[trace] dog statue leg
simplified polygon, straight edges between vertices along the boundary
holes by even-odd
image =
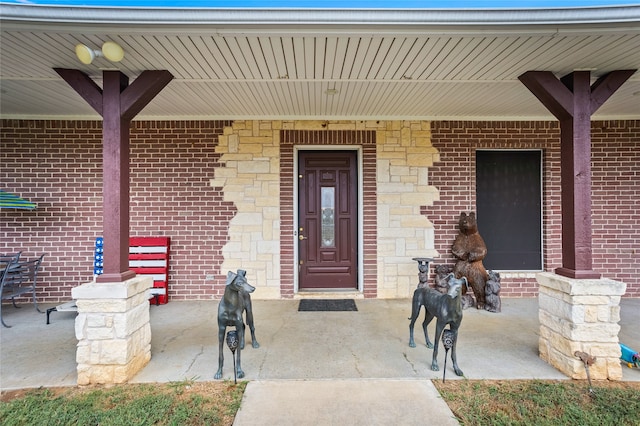
[[[239,347],[236,351],[236,361],[237,359],[236,368],[236,378],[244,378],[245,374],[241,367],[241,352],[243,351]],[[240,323],[236,323],[236,330],[238,333],[240,342],[244,341],[244,324],[241,320]]]
[[[464,374],[460,368],[459,368],[457,363],[456,346],[457,342],[458,330],[457,328],[450,327],[452,331],[454,336],[451,354],[451,357],[454,370],[457,376],[463,376]]]
[[[225,326],[219,326],[218,338],[219,344],[218,368],[218,369],[213,379],[222,379],[222,374],[224,359],[223,351],[224,343],[224,339],[226,328]]]
[[[433,352],[431,371],[439,371],[437,359],[438,354],[439,342],[445,325],[439,318],[437,321],[436,327],[435,342]]]
[[[433,315],[427,311],[422,326],[425,338],[427,348],[433,349],[434,345],[430,340],[428,336],[428,332],[427,327],[429,323],[433,320],[434,316],[435,315]]]
[[[255,336],[255,330],[253,316],[252,311],[252,307],[250,298],[247,297],[248,301],[247,305],[246,306],[246,320],[247,324],[249,327],[251,335],[252,341],[252,347],[255,348],[259,348],[260,346]]]
[[[245,336],[246,327],[243,322],[242,328],[243,330],[242,337],[243,335],[241,342],[240,340],[240,344],[239,348],[241,349],[244,349],[245,345],[244,334]]]
[[[414,293],[412,301],[412,311],[410,319],[409,332],[410,337],[409,338],[409,347],[415,348],[416,346],[414,339],[414,326],[420,311],[420,304],[418,298],[418,289]]]

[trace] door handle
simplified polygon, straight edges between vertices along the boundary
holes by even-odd
[[[304,236],[302,236],[304,235],[299,235],[299,240],[305,240],[308,238]]]

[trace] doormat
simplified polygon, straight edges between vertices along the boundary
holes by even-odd
[[[358,310],[354,300],[350,299],[302,299],[300,301],[298,310],[299,312],[314,311],[356,311]]]

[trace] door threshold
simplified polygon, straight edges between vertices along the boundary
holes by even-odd
[[[323,299],[343,299],[347,298],[354,299],[364,299],[364,294],[360,291],[349,289],[339,290],[341,289],[328,289],[324,290],[320,289],[314,289],[312,290],[301,290],[294,295],[293,299],[310,299],[314,298]]]

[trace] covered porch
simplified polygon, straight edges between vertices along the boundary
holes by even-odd
[[[255,349],[249,344],[242,353],[242,364],[247,380],[398,379],[404,380],[443,379],[444,353],[441,346],[439,358],[440,372],[430,371],[432,350],[425,348],[420,326],[416,323],[416,348],[408,347],[408,328],[411,302],[407,299],[357,299],[357,312],[298,312],[298,299],[282,300],[255,300],[253,304],[257,339],[262,347]],[[569,379],[564,375],[541,359],[538,348],[539,341],[538,298],[504,298],[500,315],[473,309],[465,310],[458,342],[458,362],[467,379]],[[6,314],[15,326],[2,332],[0,379],[2,390],[33,387],[75,386],[77,381],[75,313],[52,313],[50,325],[46,325],[46,317],[25,304],[23,309],[7,309]],[[216,301],[185,301],[150,307],[152,336],[151,347],[152,359],[130,382],[165,382],[186,380],[211,381],[217,369]],[[640,339],[640,299],[623,298],[620,304],[620,342],[635,349]],[[622,381],[640,381],[640,370],[622,365]],[[224,379],[233,380],[233,363],[230,351],[225,347]],[[460,380],[454,373],[449,359],[446,368],[446,380]],[[432,338],[436,325],[432,322],[428,330]]]
[[[25,32],[24,22],[38,22],[42,33],[31,35],[37,50],[60,52],[55,61],[35,59],[14,69],[30,69],[36,76],[35,80],[18,73],[2,83],[8,95],[2,108],[8,120],[44,120],[63,117],[69,121],[60,128],[80,119],[94,121],[99,115],[105,118],[101,125],[86,125],[103,131],[102,162],[103,197],[91,196],[91,207],[102,211],[104,235],[110,244],[109,256],[105,261],[105,273],[98,281],[115,285],[131,277],[126,253],[131,212],[149,212],[150,203],[143,199],[137,209],[129,209],[130,134],[133,130],[131,120],[161,87],[168,86],[138,119],[156,121],[206,119],[225,121],[220,127],[237,124],[240,116],[258,124],[259,120],[268,120],[278,129],[283,120],[319,120],[320,127],[332,126],[330,120],[347,118],[355,124],[370,121],[378,125],[381,118],[405,123],[414,118],[426,123],[419,131],[432,131],[431,120],[446,122],[453,118],[484,122],[499,119],[516,121],[547,120],[552,116],[560,122],[562,188],[561,210],[555,210],[557,199],[546,199],[547,211],[561,219],[547,228],[562,232],[561,239],[554,233],[545,241],[545,247],[551,247],[542,269],[573,278],[599,278],[602,273],[592,266],[590,119],[607,118],[612,120],[637,118],[637,80],[633,79],[607,105],[602,105],[638,69],[636,57],[626,53],[634,50],[624,46],[635,45],[638,29],[627,28],[637,21],[637,8],[612,8],[604,28],[598,10],[573,10],[575,22],[559,23],[538,11],[521,11],[506,22],[496,13],[481,18],[467,12],[446,16],[449,25],[442,26],[442,16],[427,12],[403,11],[391,22],[384,16],[369,12],[367,22],[351,12],[340,12],[347,18],[339,27],[332,14],[320,16],[311,29],[301,26],[295,11],[270,17],[261,14],[240,17],[243,24],[265,24],[265,29],[277,30],[266,37],[280,38],[281,51],[261,47],[271,45],[271,39],[248,38],[242,26],[229,26],[225,16],[214,10],[207,21],[220,30],[208,35],[192,35],[194,42],[187,47],[186,61],[159,59],[154,53],[165,49],[164,46],[184,44],[172,38],[183,32],[179,22],[168,27],[157,26],[158,15],[146,14],[148,35],[157,31],[157,43],[145,50],[155,62],[139,63],[140,58],[128,53],[118,70],[102,70],[102,90],[96,81],[101,80],[95,65],[79,68],[69,48],[63,48],[60,42],[54,48],[48,42],[47,25],[54,25],[59,32],[58,23],[41,21],[21,8],[3,9],[11,19],[3,27],[3,45],[10,42],[8,52],[18,51]],[[357,327],[351,322],[328,321],[332,325],[325,331],[317,326],[326,322],[317,318],[298,331],[302,336],[298,341],[316,343],[318,332],[326,333],[329,348],[325,353],[312,346],[310,356],[305,358],[304,345],[298,350],[291,343],[295,336],[293,333],[272,342],[272,346],[290,352],[293,360],[281,354],[272,359],[277,362],[275,372],[301,359],[318,374],[334,374],[335,367],[325,364],[338,355],[332,345],[348,348],[356,340],[363,339],[363,350],[352,350],[346,355],[366,354],[369,359],[376,352],[383,353],[383,348],[396,346],[380,336],[395,336],[400,351],[392,359],[399,364],[409,364],[413,368],[406,373],[420,377],[425,374],[415,365],[422,358],[407,362],[417,351],[402,350],[402,329],[407,329],[400,323],[392,328],[372,337],[361,331],[370,330],[374,320]],[[282,297],[293,297],[295,286],[293,272],[301,263],[295,258],[292,232],[299,230],[290,211],[271,209],[258,220],[266,218],[280,224],[280,228],[265,225],[265,220],[260,228],[259,241],[250,247],[253,251],[238,250],[241,253],[257,253],[266,249],[275,256],[265,261],[265,265],[284,265],[280,260],[286,260],[287,269],[277,270],[270,277],[280,288],[274,293]],[[237,182],[220,186],[219,180],[209,181],[222,208],[215,210],[230,212],[219,222],[220,228],[205,228],[211,234],[199,241],[209,249],[212,240],[219,244],[227,242],[227,235],[250,235],[249,231],[236,234],[231,226],[232,219],[243,219],[242,211],[229,188],[237,187]],[[235,269],[238,265],[227,268],[227,261],[247,261],[246,257],[235,259],[221,247],[205,262],[212,269],[191,276],[183,298],[195,288],[207,295],[220,295],[221,289],[210,282],[227,269]],[[141,42],[138,34],[123,34],[121,29],[99,20],[101,34],[69,31],[67,38],[76,42],[94,44],[118,36],[126,51],[131,53]],[[479,329],[472,336],[490,336],[492,339],[486,343],[494,351],[498,341],[512,344],[523,331],[513,327],[514,321],[496,324],[496,331],[488,333],[487,324],[496,318],[478,322]],[[373,285],[376,276],[377,282],[388,283],[376,269],[380,258],[388,257],[390,265],[396,262],[384,252],[373,250],[361,256],[372,292],[363,284],[364,297],[381,297]],[[246,136],[259,139],[259,144],[229,137],[228,153],[265,147],[262,125],[255,127]],[[386,159],[378,152],[369,156],[375,167],[367,177],[376,184],[378,196],[385,180],[375,181],[382,176]],[[507,365],[509,371],[518,370],[501,359],[508,351],[473,356],[491,364]],[[607,49],[603,43],[614,43],[624,53],[624,62],[607,59],[607,55],[596,54]],[[226,97],[229,92],[244,92],[258,99],[258,93],[279,93],[263,102],[246,102],[246,96]],[[363,247],[382,247],[376,230],[384,225],[370,220],[367,235],[371,236],[374,244],[360,244]],[[290,152],[270,150],[269,167],[282,170],[284,156]],[[297,312],[279,308],[274,326],[265,329],[284,330],[284,325],[304,323],[301,320],[280,323],[284,312]],[[182,337],[198,320],[175,327],[169,341]],[[404,312],[399,315],[380,309],[376,313],[388,314],[378,319],[387,325],[406,316]],[[464,209],[474,207],[473,177],[462,194],[468,193]],[[418,137],[409,137],[409,132],[392,128],[402,134],[396,139],[420,146]],[[228,56],[227,64],[235,62],[238,69],[221,69],[215,58]],[[472,165],[475,139],[467,145],[468,151],[463,158]],[[202,47],[220,45],[233,46],[225,49],[222,56]],[[424,240],[441,253],[448,253],[448,243],[444,250],[435,248],[435,231]],[[423,200],[416,207],[417,214],[427,216],[422,206],[430,206],[431,198]],[[522,148],[520,143],[498,143],[490,148]],[[450,179],[438,187],[439,195],[445,195],[445,188],[455,187]],[[290,199],[289,187],[280,185],[279,198]],[[385,27],[385,36],[378,38],[368,34],[381,26]],[[67,276],[60,274],[64,291],[73,288]],[[589,49],[574,49],[577,34]],[[235,105],[236,109],[223,108],[211,99],[226,99],[225,105]],[[293,173],[286,179],[280,176],[273,181],[292,185]],[[145,194],[153,189],[155,182],[144,184],[140,193]],[[82,96],[72,96],[60,76]],[[386,29],[401,26],[401,33],[386,35]],[[154,334],[169,328],[164,318]],[[65,20],[84,22],[82,16],[65,16]],[[170,176],[193,175],[176,168]],[[135,380],[150,368],[156,373],[159,369],[148,366],[132,378]],[[147,153],[142,158],[142,165],[159,151]],[[525,89],[525,85],[546,108],[534,103],[531,94]],[[197,365],[196,358],[188,362],[182,359],[175,364]],[[49,97],[26,96],[38,92],[54,94]],[[273,240],[287,241],[288,245],[264,244]],[[633,280],[634,273],[626,273],[620,280]],[[356,374],[366,370],[357,362],[354,367]],[[477,37],[469,32],[469,25],[479,29]],[[30,178],[16,185],[34,186]],[[220,167],[218,178],[232,169]],[[213,161],[205,167],[217,166],[226,160]],[[431,53],[449,45],[442,53],[431,57]],[[156,346],[152,349],[161,354],[168,349]],[[217,135],[206,136],[211,141],[222,141]],[[615,240],[607,226],[603,234]],[[129,76],[138,76],[133,84],[128,85]],[[537,356],[537,343],[532,346],[531,354]],[[199,355],[205,353],[205,346],[197,346]],[[190,156],[195,140],[188,140]],[[246,109],[246,105],[261,105],[255,110]],[[162,364],[161,370],[173,364],[168,360]],[[393,290],[409,289],[409,286],[394,286]],[[161,232],[175,233],[174,228],[162,229]],[[76,260],[66,267],[78,269]],[[268,364],[267,358],[258,363],[264,368]],[[7,58],[17,60],[21,55],[7,55]],[[422,165],[420,175],[424,179],[427,174]],[[314,358],[318,353],[326,355],[319,361]],[[465,198],[456,191],[455,201]],[[397,250],[390,250],[395,255],[407,256]],[[329,52],[321,59],[316,52]],[[204,324],[213,325],[213,315]],[[344,341],[334,337],[344,332]],[[216,149],[215,156],[228,154]],[[74,154],[78,151],[76,144],[70,147]],[[184,253],[198,251],[183,247]],[[264,173],[252,180],[256,182],[265,176]],[[261,56],[254,52],[273,51]],[[349,101],[358,100],[359,109]],[[358,23],[356,32],[349,23]],[[30,99],[27,108],[21,99]],[[174,140],[164,142],[163,147],[174,143]],[[368,52],[388,52],[379,56]],[[488,62],[496,72],[488,72]],[[178,125],[173,122],[166,129],[172,129]],[[531,339],[537,341],[535,327]],[[512,46],[506,53],[502,45]],[[201,200],[204,191],[195,194]],[[154,337],[155,346],[162,338]],[[342,132],[342,127],[328,130]],[[326,31],[331,30],[332,36],[327,38]],[[388,343],[380,349],[374,345]],[[600,32],[591,34],[595,26]],[[50,143],[50,135],[42,139]],[[561,254],[557,242],[562,241]],[[387,109],[376,108],[383,103]],[[420,187],[426,187],[426,182],[420,182]],[[190,215],[179,212],[178,217]],[[423,155],[425,149],[415,151]],[[388,63],[387,58],[398,58]],[[518,352],[525,346],[517,345]],[[536,318],[535,309],[530,318]],[[286,24],[286,34],[281,34]]]

